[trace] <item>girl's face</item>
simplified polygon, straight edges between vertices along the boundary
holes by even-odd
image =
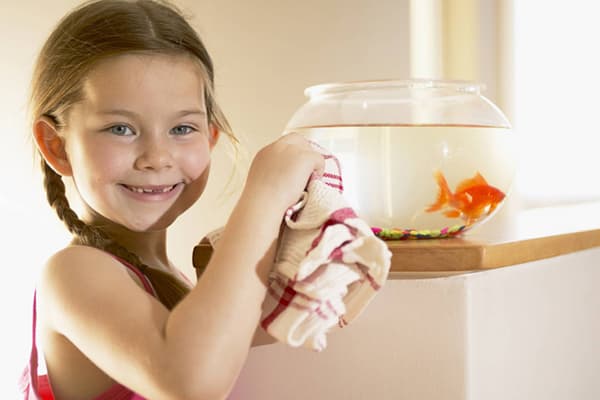
[[[69,110],[64,130],[65,148],[72,171],[73,182],[84,204],[84,219],[89,222],[106,223],[106,219],[138,232],[165,229],[200,197],[207,183],[210,161],[210,151],[217,138],[216,130],[209,128],[204,100],[204,83],[198,66],[189,57],[160,55],[123,55],[101,63],[88,75],[83,87],[84,99]]]

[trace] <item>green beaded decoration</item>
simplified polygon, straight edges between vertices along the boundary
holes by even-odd
[[[455,225],[450,227],[446,227],[441,229],[424,230],[388,228],[381,228],[373,227],[372,229],[374,234],[378,237],[384,240],[402,240],[425,239],[430,239],[447,238],[457,236],[465,230],[466,225]]]

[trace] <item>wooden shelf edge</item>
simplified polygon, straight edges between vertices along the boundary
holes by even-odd
[[[509,243],[503,243],[487,246],[486,253],[480,269],[497,268],[551,258],[597,247],[600,247],[600,230],[588,230],[525,240]]]
[[[400,274],[426,274],[438,273],[443,275],[464,272],[472,272],[504,267],[555,257],[600,246],[600,228],[580,231],[522,239],[498,241],[469,240],[460,238],[430,240],[392,241],[387,242],[392,255],[390,272]],[[193,265],[198,270],[202,270],[210,258],[213,248],[206,242],[201,242],[194,247],[193,258]]]
[[[596,247],[600,247],[600,229],[588,230],[533,238],[499,242],[471,242],[460,239],[444,239],[445,242],[424,241],[417,243],[396,243],[390,242],[388,245],[393,254],[391,272],[429,272],[450,272],[486,270],[520,264],[550,258]]]

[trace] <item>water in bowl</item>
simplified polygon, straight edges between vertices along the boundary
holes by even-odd
[[[344,195],[359,216],[375,227],[403,232],[407,237],[437,237],[457,234],[488,219],[504,201],[504,197],[509,191],[514,177],[516,160],[514,155],[513,136],[508,128],[480,126],[432,125],[366,125],[362,126],[318,126],[294,129],[334,153],[340,161],[344,182]],[[440,189],[445,178],[447,191]]]

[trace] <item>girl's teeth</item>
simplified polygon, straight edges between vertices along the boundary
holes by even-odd
[[[128,188],[133,191],[139,193],[165,193],[170,191],[174,188],[174,184],[173,186],[162,188],[164,189],[147,189],[129,186]]]

